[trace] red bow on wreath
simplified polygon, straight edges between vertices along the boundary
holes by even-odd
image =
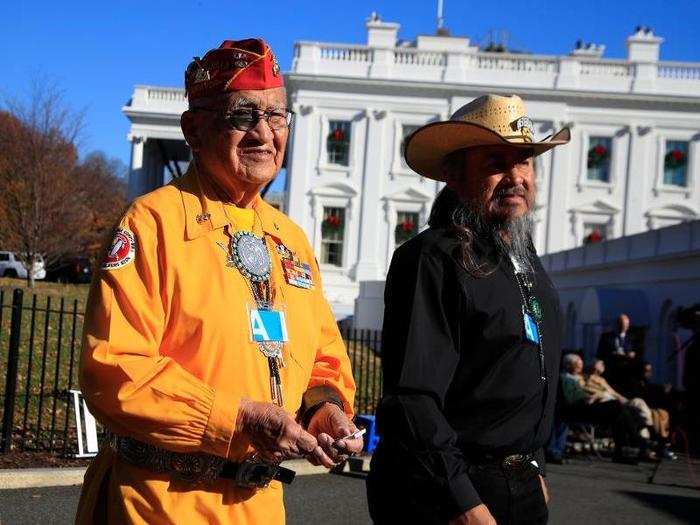
[[[413,231],[414,229],[414,223],[411,221],[405,221],[400,224],[400,225],[404,232],[409,233]]]
[[[334,129],[331,134],[331,139],[339,142],[344,140],[345,138],[344,132],[339,128]]]
[[[336,228],[340,226],[341,222],[340,217],[339,217],[335,215],[329,215],[325,220],[326,224],[329,226]]]

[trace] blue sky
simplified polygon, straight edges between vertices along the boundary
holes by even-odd
[[[290,68],[294,41],[301,40],[364,43],[366,36],[364,20],[374,10],[385,20],[401,23],[400,38],[407,39],[434,32],[437,0],[354,0],[350,2],[214,0],[75,2],[4,0],[0,7],[0,98],[21,96],[35,76],[48,76],[62,88],[71,106],[86,111],[86,124],[81,146],[82,154],[98,149],[129,164],[130,147],[126,140],[128,121],[120,112],[136,84],[182,86],[182,72],[193,55],[201,55],[224,39],[260,36],[270,42],[284,70]],[[621,58],[626,54],[625,39],[639,23],[650,26],[666,40],[661,49],[662,60],[700,61],[700,34],[697,23],[700,5],[698,0],[561,2],[555,9],[550,1],[508,1],[484,2],[445,0],[445,22],[452,33],[482,43],[491,29],[509,30],[512,46],[540,54],[568,54],[577,39],[607,45],[605,56]]]

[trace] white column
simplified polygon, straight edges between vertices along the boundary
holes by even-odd
[[[360,225],[358,239],[358,253],[357,262],[353,270],[354,281],[375,280],[379,279],[380,267],[377,260],[379,236],[378,227],[381,207],[380,198],[382,191],[383,182],[387,176],[386,162],[389,156],[385,154],[385,139],[386,111],[367,110],[367,131],[366,135],[362,190],[359,214]]]
[[[647,230],[644,219],[644,213],[646,209],[647,196],[650,191],[654,180],[656,164],[651,162],[651,158],[653,134],[650,127],[642,126],[631,126],[629,134],[629,148],[625,186],[625,195],[621,234],[623,236],[633,235]]]
[[[313,131],[312,121],[314,117],[314,108],[309,105],[298,105],[295,109],[296,114],[294,124],[294,130],[288,147],[291,148],[288,155],[286,187],[286,201],[285,206],[286,212],[290,218],[303,228],[310,240],[314,235],[314,224],[312,218],[312,214],[309,209],[310,201],[307,193],[311,187],[310,178],[315,172],[312,162],[311,149],[312,144],[316,139],[316,135]]]
[[[546,253],[551,253],[563,250],[574,246],[576,242],[566,238],[569,231],[568,202],[568,192],[572,186],[571,181],[575,180],[575,173],[571,173],[571,152],[575,139],[575,135],[570,144],[554,148],[552,152],[551,170],[549,176],[549,183],[546,232]],[[573,127],[572,123],[566,122],[554,123],[557,128],[566,127]]]
[[[143,180],[145,173],[143,160],[144,154],[144,147],[145,139],[140,136],[135,136],[130,134],[128,137],[131,143],[131,159],[128,180],[128,199],[131,200],[138,196],[142,193],[142,188],[144,184]]]

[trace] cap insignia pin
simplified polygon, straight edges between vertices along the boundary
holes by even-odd
[[[533,126],[532,120],[529,117],[525,116],[519,118],[514,122],[514,126],[517,131],[521,132],[521,134],[530,138],[534,135]]]

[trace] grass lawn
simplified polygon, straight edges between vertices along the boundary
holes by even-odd
[[[24,289],[26,299],[27,294],[35,293],[39,295],[48,295],[52,296],[65,297],[67,302],[71,302],[76,299],[83,303],[86,301],[89,288],[89,284],[66,284],[43,281],[36,281],[33,291],[27,287],[27,283],[25,279],[7,278],[0,278],[0,279],[0,290],[4,290],[6,294],[11,294],[13,289],[20,288]]]

